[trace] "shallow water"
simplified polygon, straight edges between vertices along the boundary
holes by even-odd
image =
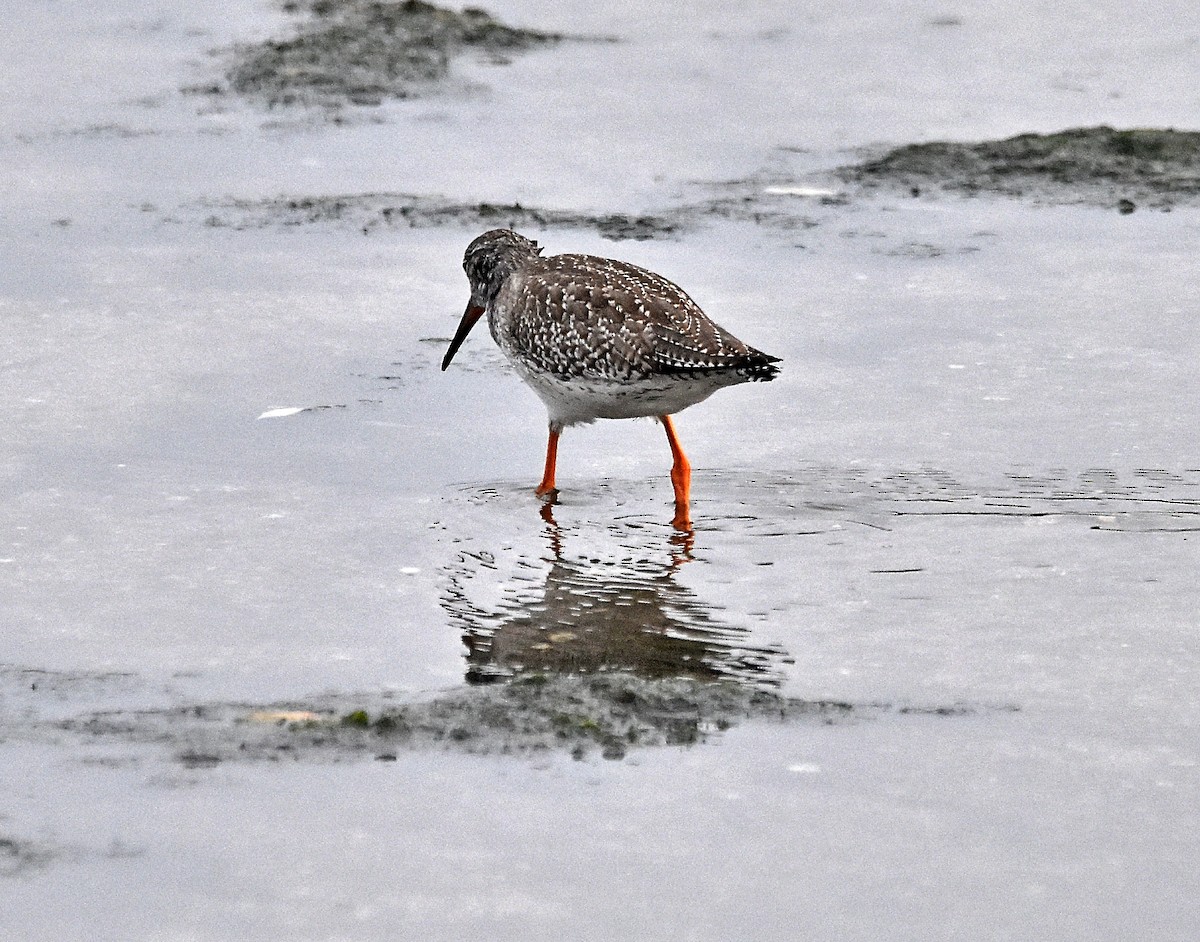
[[[615,7],[492,7],[501,21],[625,41],[536,51],[504,65],[456,59],[445,91],[352,114],[348,124],[179,93],[218,68],[206,51],[279,33],[287,17],[255,2],[208,11],[121,2],[103,14],[43,4],[15,14],[8,32],[0,157],[10,187],[0,219],[0,409],[0,666],[0,902],[15,938],[755,938],[1037,938],[1192,939],[1199,924],[1195,572],[1200,561],[1200,443],[1191,407],[1200,379],[1196,210],[1133,213],[992,199],[814,198],[765,190],[815,180],[869,145],[1095,124],[1195,125],[1197,13],[1181,4],[1164,26],[1130,23],[1115,5],[1057,6],[1051,21],[1013,4],[948,13],[936,4],[873,12],[760,3],[730,24],[727,8]],[[625,258],[677,280],[724,326],[785,361],[779,380],[725,391],[677,420],[695,469],[692,538],[672,531],[667,442],[653,422],[604,423],[567,431],[560,452],[559,501],[547,512],[533,496],[544,449],[545,413],[480,332],[444,374],[437,367],[467,296],[459,260],[477,222],[361,229],[347,219],[288,225],[272,199],[384,192],[577,210],[581,224],[530,232],[551,251],[589,251]],[[724,677],[792,697],[844,701],[862,710],[847,722],[748,720],[692,746],[631,749],[620,762],[550,750],[520,757],[413,749],[386,763],[339,754],[278,762],[183,762],[192,728],[129,737],[82,734],[59,721],[181,707],[419,698],[522,670],[594,669],[601,664],[652,676]],[[655,213],[680,223],[670,238],[611,243],[587,219],[601,213]],[[733,192],[775,213],[768,222],[696,210]],[[224,218],[233,199],[249,201],[237,227]]]

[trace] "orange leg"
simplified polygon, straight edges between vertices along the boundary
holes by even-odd
[[[672,453],[673,461],[671,476],[675,497],[675,515],[672,521],[672,526],[681,531],[691,531],[690,510],[690,479],[691,467],[680,445],[670,415],[665,415],[660,417],[665,430]]]
[[[557,448],[562,426],[552,422],[549,427],[549,433],[544,473],[543,478],[535,492],[539,496],[551,495],[556,491],[555,480]]]

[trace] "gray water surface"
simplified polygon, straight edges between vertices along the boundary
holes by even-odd
[[[297,17],[258,1],[207,9],[123,1],[101,11],[42,3],[11,12],[0,69],[13,93],[0,102],[0,318],[0,924],[12,939],[1194,939],[1200,927],[1196,573],[1200,567],[1196,209],[1120,213],[1102,205],[858,192],[829,172],[881,147],[937,138],[968,140],[1089,125],[1197,127],[1200,15],[1183,3],[1152,19],[1114,4],[903,5],[868,11],[840,4],[670,5],[504,4],[488,8],[502,22],[596,39],[495,58],[455,56],[446,82],[411,99],[329,113],[180,90],[219,79],[232,46],[286,34]],[[724,327],[784,360],[778,380],[727,390],[677,419],[694,471],[693,535],[673,532],[666,438],[654,422],[604,422],[566,432],[559,455],[559,500],[548,512],[532,493],[544,458],[545,412],[480,330],[444,374],[437,367],[467,297],[460,261],[487,201],[560,212],[534,236],[551,252],[584,251],[624,258],[676,280]],[[265,710],[349,711],[458,695],[483,679],[600,669],[724,682],[771,697],[846,704],[845,716],[694,718],[695,744],[504,752],[455,739],[429,748],[285,749],[275,761],[236,756],[240,723]],[[359,196],[368,213],[393,202],[410,193],[460,210],[366,228],[354,213],[298,219],[285,202]],[[612,213],[666,220],[653,238],[613,241]],[[235,716],[212,741],[204,716]]]

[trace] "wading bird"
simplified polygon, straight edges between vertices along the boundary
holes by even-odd
[[[671,476],[675,499],[674,527],[690,530],[690,465],[678,441],[671,416],[725,387],[749,381],[770,381],[779,371],[777,358],[750,347],[712,321],[684,291],[660,275],[627,263],[589,255],[569,254],[543,257],[537,243],[510,230],[496,229],[479,236],[466,249],[463,265],[470,284],[470,299],[440,368],[445,371],[476,322],[486,313],[491,335],[517,372],[546,405],[549,417],[549,435],[543,479],[535,491],[541,496],[554,494],[558,439],[564,427],[606,418],[656,417],[664,426],[673,457]]]

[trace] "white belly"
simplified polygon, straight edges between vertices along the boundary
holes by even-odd
[[[728,374],[721,376],[662,376],[650,378],[618,381],[575,378],[563,380],[548,374],[532,370],[514,357],[513,364],[517,372],[546,405],[550,420],[564,426],[591,422],[598,418],[618,419],[672,415],[707,398],[718,389],[741,380]]]

